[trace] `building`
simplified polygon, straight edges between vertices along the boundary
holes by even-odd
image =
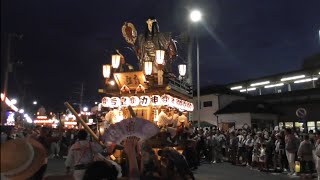
[[[320,127],[320,68],[318,66],[311,68],[305,64],[310,64],[310,60],[308,63],[304,63],[305,69],[258,78],[229,84],[225,86],[215,86],[203,88],[200,99],[201,106],[200,111],[200,122],[205,121],[222,129],[227,129],[233,127],[237,129],[241,129],[247,126],[255,128],[274,128],[275,126],[296,128],[302,130],[314,130]],[[198,121],[196,108],[192,116],[192,121]],[[193,100],[195,107],[197,107],[196,96]]]

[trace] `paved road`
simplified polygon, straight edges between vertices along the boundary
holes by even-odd
[[[280,174],[275,174],[260,172],[256,170],[252,170],[248,167],[234,166],[228,163],[221,163],[217,164],[204,164],[200,166],[198,170],[194,171],[195,176],[197,180],[271,180],[269,179],[276,180],[277,180],[300,179],[297,177],[290,177],[286,175]],[[62,159],[50,159],[48,164],[47,175],[62,175],[65,171],[64,160]]]

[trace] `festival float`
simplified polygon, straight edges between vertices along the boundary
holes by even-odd
[[[146,21],[146,32],[138,36],[135,28],[133,24],[126,21],[122,27],[122,34],[128,44],[137,57],[139,67],[135,68],[126,62],[124,57],[118,49],[111,57],[111,63],[103,65],[103,75],[105,79],[105,88],[98,91],[105,94],[98,106],[98,111],[102,114],[100,126],[101,136],[97,137],[93,132],[77,114],[67,102],[65,104],[89,133],[99,142],[102,144],[110,143],[119,144],[128,137],[135,136],[143,140],[148,140],[149,144],[154,148],[162,148],[168,146],[178,146],[173,142],[168,142],[165,134],[170,134],[173,138],[179,131],[179,127],[182,132],[185,128],[190,126],[188,119],[189,115],[194,109],[194,105],[189,101],[192,97],[192,88],[183,78],[186,74],[186,64],[183,63],[175,66],[180,75],[175,75],[174,70],[174,62],[178,54],[175,42],[172,38],[171,33],[163,33],[159,31],[158,23],[156,19],[152,17]]]
[[[37,110],[36,117],[33,122],[36,126],[41,126],[54,127],[52,126],[56,123],[55,122],[54,120],[49,118],[47,115],[46,109],[43,106],[41,107]]]

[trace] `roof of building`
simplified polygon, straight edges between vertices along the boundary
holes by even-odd
[[[214,94],[219,95],[223,94],[230,95],[244,96],[250,96],[249,94],[241,93],[237,91],[233,91],[231,90],[227,87],[223,85],[209,85],[211,86],[201,87],[201,91],[200,93],[201,97],[203,95]],[[194,97],[197,96],[197,91],[195,90],[193,94]]]
[[[260,101],[248,100],[238,100],[234,101],[225,107],[221,109],[214,113],[216,115],[223,114],[242,113],[261,113],[266,114],[264,113],[273,114],[279,114],[278,112],[273,109],[272,105],[271,105],[268,103]]]
[[[272,75],[255,78],[245,80],[237,82],[233,82],[225,85],[228,87],[241,85],[244,86],[246,86],[245,85],[249,87],[251,83],[257,82],[260,81],[268,80],[272,82],[279,82],[281,78],[285,77],[298,75],[303,74],[304,74],[307,76],[318,75],[320,69],[319,65],[316,65],[311,68],[308,68],[291,71]]]

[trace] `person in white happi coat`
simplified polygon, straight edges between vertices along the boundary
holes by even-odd
[[[109,128],[110,125],[115,123],[116,119],[116,115],[113,110],[111,110],[107,113],[106,114],[104,118],[104,122],[103,120],[104,127],[105,129]]]
[[[93,160],[95,154],[102,152],[102,148],[98,143],[90,142],[87,139],[87,132],[84,130],[79,130],[78,135],[79,141],[78,141],[71,146],[66,160],[65,163],[67,174],[69,174],[72,167],[74,168],[73,175],[74,179],[77,180],[82,180],[84,174],[86,169],[88,166]]]
[[[174,113],[172,119],[173,127],[177,127],[179,115],[179,111],[176,109],[175,108]]]
[[[159,114],[157,118],[157,126],[158,124],[159,128],[162,128],[166,126],[168,122],[172,120],[172,116],[168,116],[166,113],[166,109],[163,108]]]
[[[188,119],[186,115],[187,115],[187,112],[183,112],[178,118],[177,127],[181,127],[182,126],[188,128],[189,128],[188,125],[189,127]]]

